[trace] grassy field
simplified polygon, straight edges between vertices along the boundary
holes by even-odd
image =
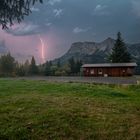
[[[1,79],[0,82],[0,140],[139,140],[140,138],[140,86],[124,86],[102,85],[87,84],[73,83],[48,83],[44,81],[9,80],[8,80]]]

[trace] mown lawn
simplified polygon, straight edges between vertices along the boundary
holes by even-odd
[[[140,140],[140,86],[124,86],[102,85],[87,84],[73,83],[50,83],[43,81],[10,80],[1,79],[0,82],[0,140]]]

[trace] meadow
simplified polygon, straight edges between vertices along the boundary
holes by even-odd
[[[0,82],[0,139],[3,140],[139,140],[140,138],[140,86],[138,85],[121,86],[117,85],[101,85],[95,84],[73,83],[59,83],[42,81],[24,80],[9,80],[1,79]]]

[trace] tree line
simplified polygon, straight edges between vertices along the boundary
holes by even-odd
[[[59,76],[80,75],[80,69],[82,65],[82,61],[80,60],[74,60],[74,58],[69,59],[68,63],[66,64],[61,64],[59,60],[56,64],[52,63],[52,61],[47,61],[47,62],[43,64],[37,65],[34,57],[32,57],[30,61],[28,60],[24,61],[26,62],[22,64],[18,62],[13,58],[9,52],[8,54],[4,55],[3,54],[0,58],[0,75],[1,77],[18,76],[35,76],[39,75],[46,76]]]

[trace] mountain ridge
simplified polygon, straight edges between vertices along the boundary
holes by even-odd
[[[107,58],[113,47],[115,42],[115,39],[113,39],[110,37],[108,37],[108,38],[102,41],[97,43],[98,42],[91,42],[87,41],[81,42],[76,42],[72,43],[72,44],[69,50],[62,56],[52,61],[55,63],[57,63],[59,60],[63,65],[63,63],[67,63],[69,59],[73,57],[75,59],[82,60],[83,63],[104,63],[108,62]],[[132,56],[133,59],[132,60],[137,62],[138,61],[140,60],[140,43],[132,44],[130,44],[126,43],[126,46],[129,52]]]

